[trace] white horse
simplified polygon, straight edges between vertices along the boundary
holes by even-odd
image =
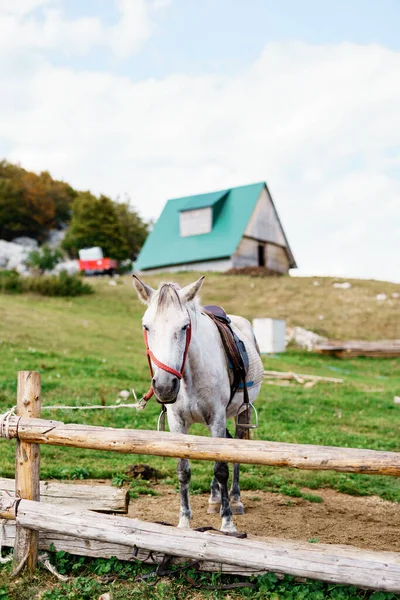
[[[229,367],[218,329],[209,317],[202,312],[198,297],[198,293],[205,277],[180,289],[177,284],[163,283],[156,291],[135,276],[133,282],[141,301],[148,306],[142,321],[153,370],[152,389],[157,400],[167,408],[167,415],[170,431],[186,434],[193,423],[202,423],[206,425],[212,437],[226,437],[228,433],[226,427],[227,418],[235,417],[243,403],[243,391],[238,391],[230,401],[231,392]],[[222,520],[221,532],[237,532],[232,519],[232,514],[244,514],[243,505],[240,500],[239,465],[235,464],[231,490],[228,494],[228,464],[217,461],[214,466],[214,477],[212,481],[208,512],[220,512]],[[250,370],[255,360],[256,371],[262,375],[248,389],[249,400],[253,404],[260,390],[263,369],[251,324],[244,318],[230,315],[232,328],[244,343],[250,356]],[[189,500],[190,467],[187,459],[178,459],[177,472],[180,488],[180,515],[178,527],[189,528],[192,515]],[[244,438],[245,432],[243,428],[237,427],[236,437]],[[168,366],[169,372],[159,366]]]

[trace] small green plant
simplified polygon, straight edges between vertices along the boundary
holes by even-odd
[[[58,275],[21,277],[17,271],[0,271],[0,292],[9,293],[20,293],[29,292],[45,296],[71,297],[90,294],[94,292],[93,288],[87,283],[83,279],[79,274],[71,275],[64,271]]]
[[[52,271],[55,267],[63,258],[63,252],[59,249],[52,249],[49,245],[44,244],[41,248],[37,249],[31,251],[24,263],[32,270],[42,274],[46,271]]]
[[[112,485],[117,487],[121,487],[125,484],[131,480],[128,476],[122,473],[118,473],[114,475],[113,476],[112,481]]]
[[[13,270],[2,270],[0,273],[0,291],[8,293],[22,293],[23,289],[22,280],[20,277],[19,273]]]
[[[306,501],[317,503],[321,503],[323,502],[323,498],[321,496],[309,493],[303,493],[302,495],[303,499],[308,500]]]
[[[88,283],[84,282],[82,278],[79,274],[71,275],[64,271],[62,271],[58,276],[54,275],[48,276],[34,277],[24,278],[24,290],[46,296],[50,296],[71,297],[90,294],[93,293],[93,289]]]

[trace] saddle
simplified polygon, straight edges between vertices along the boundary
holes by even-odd
[[[249,367],[249,358],[244,342],[236,335],[231,326],[231,320],[227,315],[223,308],[215,305],[208,305],[203,307],[203,313],[207,315],[215,324],[220,334],[230,368],[232,369],[233,379],[231,386],[231,393],[229,403],[231,402],[238,389],[243,389],[244,393],[244,402],[249,403],[246,381],[246,377]]]

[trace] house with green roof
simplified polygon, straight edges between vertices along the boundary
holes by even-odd
[[[214,192],[169,200],[144,245],[135,264],[135,270],[145,272],[189,270],[208,271],[226,271],[232,268],[253,267],[257,266],[266,267],[273,273],[286,273],[297,266],[271,196],[265,182],[264,182]]]

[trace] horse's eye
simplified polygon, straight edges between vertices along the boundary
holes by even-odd
[[[189,325],[187,323],[186,325],[182,327],[182,331],[186,331],[188,329]]]
[[[149,330],[148,326],[144,325],[143,324],[143,329],[147,331],[149,331]]]

